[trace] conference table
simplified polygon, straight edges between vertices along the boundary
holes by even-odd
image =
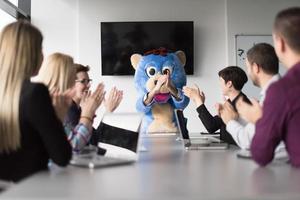
[[[73,166],[69,166],[64,169],[58,168],[47,171],[40,172],[11,187],[6,191],[0,194],[0,199],[86,199],[131,199],[164,199],[168,200],[187,199],[226,199],[230,200],[241,199],[295,199],[300,200],[300,170],[292,167],[288,163],[276,161],[264,168],[258,166],[255,162],[250,159],[242,159],[237,157],[238,148],[232,146],[226,150],[198,150],[188,151],[183,148],[182,141],[178,141],[174,135],[169,136],[141,137],[141,143],[144,150],[139,152],[139,158],[137,162],[132,164],[97,168],[92,169]]]

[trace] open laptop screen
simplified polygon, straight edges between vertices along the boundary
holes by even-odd
[[[186,126],[187,122],[187,121],[183,114],[183,111],[178,109],[175,109],[175,115],[176,119],[180,134],[182,135],[183,139],[190,139],[189,136],[189,134]]]
[[[115,165],[126,164],[134,162],[138,160],[138,145],[140,133],[140,126],[143,116],[142,114],[136,113],[108,113],[103,116],[100,124],[96,130],[99,131],[100,135],[98,143],[97,148],[89,146],[78,154],[73,155],[73,157],[70,163],[76,166],[93,168],[98,167]]]
[[[101,122],[101,123],[98,128],[98,131],[101,133],[99,137],[99,142],[117,146],[136,152],[137,150],[138,140],[139,136],[139,132],[136,132],[124,129],[106,124],[106,123]]]
[[[99,133],[98,148],[98,154],[110,157],[129,159],[137,159],[138,146],[140,133],[140,127],[143,116],[141,113],[106,113],[103,117],[99,126],[97,130],[100,134]]]

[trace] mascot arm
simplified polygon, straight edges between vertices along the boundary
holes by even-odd
[[[189,98],[183,94],[182,90],[179,88],[177,88],[178,92],[177,97],[172,96],[173,103],[175,108],[178,109],[184,109],[189,103]]]
[[[152,105],[154,102],[154,100],[152,100],[150,104],[146,105],[144,104],[144,100],[147,96],[147,94],[146,94],[143,96],[139,97],[136,103],[136,107],[137,111],[145,113],[147,113],[151,111]]]

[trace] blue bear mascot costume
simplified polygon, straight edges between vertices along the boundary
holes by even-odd
[[[189,104],[189,98],[184,95],[183,96],[182,87],[186,85],[186,76],[184,68],[186,60],[185,53],[182,51],[178,51],[174,53],[170,53],[164,48],[159,48],[159,49],[146,52],[143,56],[139,54],[133,54],[131,57],[131,63],[135,70],[135,74],[134,79],[136,88],[139,96],[136,105],[136,110],[145,114],[145,116],[141,130],[148,133],[169,132],[178,132],[177,127],[175,122],[174,109],[183,109]]]

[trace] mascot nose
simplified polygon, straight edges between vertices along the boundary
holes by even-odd
[[[154,82],[155,86],[156,85],[158,81],[156,79]]]

